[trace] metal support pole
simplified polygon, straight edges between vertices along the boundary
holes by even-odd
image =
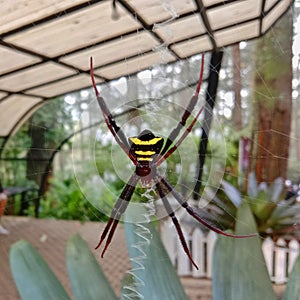
[[[221,66],[223,54],[223,51],[214,51],[212,53],[209,68],[208,84],[206,94],[206,99],[204,113],[204,118],[202,128],[202,133],[199,146],[198,153],[198,164],[196,172],[196,184],[194,188],[193,195],[193,200],[199,200],[200,196],[199,194],[202,184],[203,166],[204,168],[205,159],[207,151],[208,138],[212,120],[213,116],[213,110],[215,105],[217,90],[219,79],[219,73]]]

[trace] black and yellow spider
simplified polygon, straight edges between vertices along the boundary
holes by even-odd
[[[194,208],[190,206],[181,194],[176,191],[166,178],[159,174],[157,167],[173,153],[191,131],[199,116],[203,109],[201,108],[191,123],[185,130],[179,138],[178,137],[181,130],[185,125],[189,117],[197,102],[201,86],[204,68],[204,55],[202,59],[200,74],[196,90],[194,95],[191,99],[178,124],[173,130],[165,142],[162,137],[156,136],[149,130],[144,130],[137,136],[127,138],[122,130],[116,123],[104,100],[99,94],[95,82],[92,61],[92,57],[90,60],[90,71],[93,85],[99,105],[103,114],[106,124],[116,141],[135,165],[135,170],[127,183],[113,208],[111,215],[96,247],[97,250],[108,235],[101,257],[103,257],[105,252],[110,244],[119,221],[122,215],[125,211],[130,201],[136,186],[140,180],[142,185],[147,187],[153,184],[168,214],[172,219],[185,252],[194,266],[198,269],[198,267],[192,258],[179,223],[171,206],[167,198],[167,194],[171,193],[181,206],[185,208],[188,213],[198,221],[210,229],[222,235],[239,238],[253,236],[256,234],[246,235],[234,235],[223,231],[215,227],[204,220]]]

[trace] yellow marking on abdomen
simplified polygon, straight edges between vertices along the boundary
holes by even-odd
[[[140,161],[151,161],[154,159],[151,157],[138,157],[137,160]]]
[[[157,152],[153,151],[144,151],[138,150],[134,152],[138,155],[143,155],[150,156],[155,154]]]
[[[136,145],[154,145],[159,141],[163,138],[161,137],[157,137],[147,141],[140,140],[139,138],[135,137],[130,137],[129,139]]]

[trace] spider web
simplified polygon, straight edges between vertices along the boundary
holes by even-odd
[[[65,113],[69,115],[70,124],[66,124],[64,118],[56,119],[57,123],[64,129],[56,144],[45,141],[47,150],[51,153],[56,150],[64,139],[71,137],[72,145],[65,144],[54,160],[54,176],[59,173],[62,179],[72,178],[79,186],[86,199],[108,216],[120,190],[112,188],[114,181],[118,180],[125,183],[128,177],[128,172],[133,172],[133,166],[128,162],[128,158],[118,147],[105,126],[92,90],[86,90],[79,93],[70,94],[56,101],[61,103]],[[101,86],[99,91],[104,98],[109,101],[108,105],[128,136],[137,135],[141,129],[149,128],[166,138],[177,123],[188,101],[193,94],[200,66],[200,54],[192,57],[183,62],[178,62],[165,66],[165,51],[168,45],[161,45],[155,50],[161,54],[161,65],[155,66],[151,71],[147,70],[139,73],[135,78],[123,78]],[[231,49],[226,47],[222,66],[216,107],[214,111],[212,130],[210,134],[210,147],[204,171],[203,184],[208,191],[203,193],[207,198],[203,197],[197,205],[204,209],[218,189],[224,189],[221,184],[223,178],[230,178],[237,182],[238,176],[225,166],[228,161],[228,146],[227,140],[230,136],[227,127],[232,115],[232,111],[234,103],[232,85],[232,79],[230,75],[232,64]],[[162,173],[171,178],[172,182],[177,189],[190,199],[195,183],[198,140],[201,133],[201,124],[203,117],[201,116],[192,133],[182,145],[179,151],[179,162],[172,167],[167,163],[162,166]],[[299,130],[297,119],[297,109],[300,97],[299,93],[300,53],[297,47],[300,43],[300,17],[295,15],[295,31],[293,47],[293,104],[292,129],[290,137],[290,154],[288,158],[280,157],[287,160],[291,169],[297,170],[294,166],[299,164],[300,143]],[[246,59],[245,55],[250,55],[255,41],[240,44],[242,59],[247,66],[243,66],[241,70],[243,86],[241,90],[242,102],[240,109],[246,122],[245,127],[251,122],[251,78],[254,72],[260,75]],[[6,146],[3,157],[10,157],[17,152],[19,168],[14,162],[8,160],[2,174],[6,174],[9,184],[13,182],[16,173],[25,173],[25,162],[21,160],[28,151],[30,145],[26,146],[17,144],[18,134]],[[97,162],[99,152],[104,148],[110,148],[105,154],[104,160],[112,162],[111,171],[107,172]],[[42,129],[47,139],[57,127],[43,125],[32,118],[30,126]],[[110,196],[110,202],[99,205],[99,191],[102,187]],[[206,83],[203,83],[198,104],[193,113],[195,114],[204,102]],[[270,31],[273,36],[274,46],[281,50],[281,56],[286,55],[273,29]],[[286,183],[298,190],[297,174],[292,173],[291,180]],[[172,17],[166,22],[171,22],[176,16],[172,8],[162,1]],[[43,171],[38,166],[40,162],[36,162],[36,169],[33,168],[29,177]],[[294,13],[299,14],[299,1],[295,1],[296,8]],[[206,75],[210,56],[206,55]],[[36,196],[27,198],[28,203],[32,203]],[[155,24],[154,29],[158,27],[163,28],[164,24]],[[237,154],[229,154],[233,159],[237,160]],[[50,103],[48,108],[44,106],[44,110],[52,110]],[[132,209],[140,204],[133,202]],[[48,170],[47,174],[52,175],[52,170]],[[267,97],[272,98],[272,90]],[[191,148],[189,154],[184,150]],[[236,217],[231,215],[233,223]],[[283,133],[272,129],[277,134]],[[157,201],[150,196],[151,201]],[[140,218],[134,221],[140,223]],[[28,131],[30,137],[34,135]],[[221,142],[214,144],[214,140]],[[267,85],[262,76],[262,81]],[[162,213],[161,218],[166,216]],[[263,150],[270,152],[267,148]],[[183,173],[184,168],[188,169]]]
[[[232,79],[226,73],[230,68],[230,64],[232,64],[231,55],[231,50],[225,49],[225,72],[223,69],[220,75],[222,82],[219,89],[218,100],[214,122],[220,125],[213,124],[213,130],[211,134],[214,138],[214,135],[220,137],[222,141],[221,146],[224,156],[220,158],[220,154],[218,151],[217,162],[224,168],[219,171],[222,175],[218,177],[218,171],[216,169],[208,168],[206,171],[206,177],[204,177],[203,184],[210,192],[203,192],[204,196],[199,203],[200,207],[204,208],[210,201],[213,196],[211,191],[222,190],[222,178],[226,178],[230,177],[234,179],[239,177],[231,171],[223,167],[226,165],[226,153],[227,145],[225,141],[228,136],[228,132],[226,132],[226,123],[231,117],[234,101],[232,87]],[[250,68],[241,69],[243,86],[242,93],[242,105],[239,110],[250,110],[251,108],[249,104],[252,96],[249,91],[252,87],[246,82],[251,82],[251,77],[254,73],[258,73],[264,84],[267,88],[267,84],[259,73],[259,70],[254,70]],[[154,128],[157,123],[156,115],[162,111],[162,105],[161,103],[156,106],[156,101],[152,101],[145,115],[150,116],[151,120],[156,120],[151,124]],[[145,71],[140,74],[140,78],[143,78],[146,82],[146,77],[154,73],[161,75],[160,80],[160,84],[155,85],[154,92],[164,85],[161,82],[162,78],[166,80],[166,70],[164,70],[162,66],[158,66],[154,72]],[[179,179],[175,187],[181,191],[185,189],[186,195],[191,195],[194,187],[183,182]],[[275,33],[271,30],[274,40],[274,46],[278,47],[281,51],[281,56],[285,55],[284,51],[281,47],[279,40],[276,37]],[[246,43],[242,43],[241,46],[248,55],[253,46],[254,42],[250,42]],[[280,158],[288,160],[290,164],[297,162],[297,159],[292,154],[289,158],[281,157]],[[162,61],[162,65],[164,62],[164,50],[166,49],[163,45],[156,49],[161,53]],[[245,111],[243,115],[246,120],[245,127],[251,120],[249,112]],[[178,64],[173,70],[171,73],[174,74],[174,72],[182,73],[183,67]],[[293,143],[299,141],[295,134],[295,128],[290,137]],[[115,164],[116,173],[120,174],[119,166],[118,168],[119,160]],[[137,135],[139,131],[131,128],[130,133]],[[209,153],[208,155],[210,159],[214,158],[215,153]],[[279,131],[272,129],[271,131],[281,135],[283,134]],[[272,99],[272,91],[269,89],[269,95],[266,96]],[[196,56],[189,61],[196,61],[200,59]],[[180,165],[184,165],[185,161],[184,154]],[[210,180],[208,174],[212,175],[216,180]],[[293,95],[293,102],[298,95],[294,92]],[[264,148],[265,151],[274,156],[272,152],[270,153],[269,149]],[[180,79],[180,81],[186,83],[188,79]],[[201,97],[204,98],[203,90],[205,90],[205,83],[202,92]],[[168,124],[167,128],[170,129],[174,127]],[[298,65],[299,70],[299,60],[295,67],[296,70]],[[188,97],[181,97],[181,100],[190,98]],[[114,160],[115,155],[112,154],[111,159]],[[157,24],[158,27],[165,25],[163,24]],[[131,102],[127,98],[128,103],[129,107]],[[159,97],[160,101],[166,97]],[[135,117],[130,120],[136,122]],[[199,129],[196,127],[195,130],[196,134]],[[232,219],[235,220],[235,216],[231,215]],[[176,67],[180,69],[181,66],[181,70],[176,71]],[[226,211],[224,212],[230,215],[230,212]],[[165,132],[160,134],[166,136]],[[254,91],[254,93],[259,93],[259,91]],[[170,103],[174,103],[173,99]],[[165,116],[165,112],[161,114]],[[187,181],[191,182],[191,178]],[[137,233],[142,235],[142,232]],[[194,74],[195,80],[197,78]],[[187,143],[191,146],[190,142]],[[178,121],[178,117],[175,123]],[[271,182],[267,182],[269,185]],[[207,199],[204,197],[210,197]],[[213,145],[211,147],[213,150]]]

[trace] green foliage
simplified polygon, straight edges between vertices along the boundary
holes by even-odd
[[[45,140],[45,148],[56,148],[64,138],[71,133],[70,129],[73,127],[73,120],[71,115],[68,110],[68,106],[65,101],[61,98],[57,98],[46,103],[38,110],[33,115],[29,121],[31,126],[43,126],[44,130]],[[30,131],[29,134],[30,137]]]
[[[120,299],[128,299],[128,294],[136,293],[129,299],[142,299],[137,295],[142,295],[143,299],[148,300],[164,299],[179,300],[187,299],[179,279],[165,251],[157,233],[150,223],[144,228],[151,231],[152,234],[148,244],[147,242],[144,249],[146,255],[144,260],[140,260],[140,265],[144,265],[143,270],[124,275],[123,285]],[[71,299],[68,295],[61,284],[47,264],[38,252],[28,242],[20,241],[12,245],[10,253],[10,263],[13,276],[20,294],[23,300],[42,299]],[[66,253],[67,269],[72,289],[75,299],[100,300],[112,300],[117,298],[106,277],[98,263],[86,244],[80,236],[76,235],[68,239]],[[142,254],[136,249],[132,243],[139,243],[144,239],[136,234],[137,225],[129,225],[126,230],[126,236],[132,263],[137,260],[137,255]],[[141,274],[141,278],[136,276]]]
[[[98,171],[100,176],[103,177],[105,173],[109,173],[114,174],[115,172],[115,167],[112,161],[118,162],[118,168],[121,170],[126,169],[126,165],[128,165],[128,158],[119,147],[118,145],[114,145],[110,144],[106,145],[102,145],[101,143],[97,143],[96,145],[95,152],[95,160],[97,168]],[[113,156],[113,161],[112,159],[112,154]]]
[[[244,194],[226,181],[223,182],[222,187],[217,193],[213,200],[209,204],[211,211],[211,220],[217,220],[224,228],[233,229],[236,223],[237,208],[239,207],[239,202],[246,201],[249,205],[254,216],[260,236],[270,236],[274,238],[282,237],[286,238],[293,237],[299,237],[300,233],[299,228],[295,226],[300,212],[300,205],[297,201],[295,196],[287,200],[285,199],[284,192],[284,184],[281,178],[276,179],[269,187],[266,183],[257,184],[254,174],[249,174],[248,190],[247,194]]]
[[[259,236],[242,239],[231,239],[227,237],[219,237],[215,247],[213,266],[213,298],[217,300],[238,300],[242,299],[247,300],[253,300],[266,299],[270,300],[275,299],[274,292],[272,286],[264,260]],[[256,224],[250,209],[246,202],[243,202],[238,209],[237,215],[236,234],[246,234],[256,232]]]
[[[28,180],[26,180],[24,174],[26,174],[26,165],[27,165],[25,160],[17,160],[24,157],[25,157],[27,149],[30,147],[30,140],[27,133],[28,126],[24,125],[15,135],[15,136],[9,139],[8,142],[3,150],[2,157],[9,158],[15,158],[16,160],[1,161],[0,170],[1,182],[3,186],[27,186]]]
[[[67,178],[60,178],[58,176],[52,179],[50,189],[41,201],[40,205],[39,218],[51,218],[73,220],[87,221],[89,220],[93,221],[106,220],[107,218],[85,198],[76,182],[74,178],[71,177]],[[33,214],[34,210],[33,205],[28,211],[29,215]]]
[[[29,180],[24,180],[29,176],[35,176],[37,171],[34,168],[46,162],[34,162],[30,165],[30,162],[26,161],[28,154],[32,147],[34,138],[40,138],[43,145],[44,149],[34,149],[36,156],[38,153],[40,159],[45,159],[50,157],[53,150],[71,133],[73,120],[67,105],[63,100],[63,98],[58,98],[46,103],[34,113],[8,141],[1,156],[9,160],[2,162],[1,175],[1,181],[4,186],[26,186],[27,188]],[[37,136],[33,133],[36,128],[40,129],[40,132],[43,136],[39,134]],[[30,168],[32,164],[32,171]]]
[[[292,163],[289,164],[288,173],[287,178],[288,178],[293,182],[298,182],[299,180],[299,173],[300,165],[300,161],[296,160],[292,160]]]

